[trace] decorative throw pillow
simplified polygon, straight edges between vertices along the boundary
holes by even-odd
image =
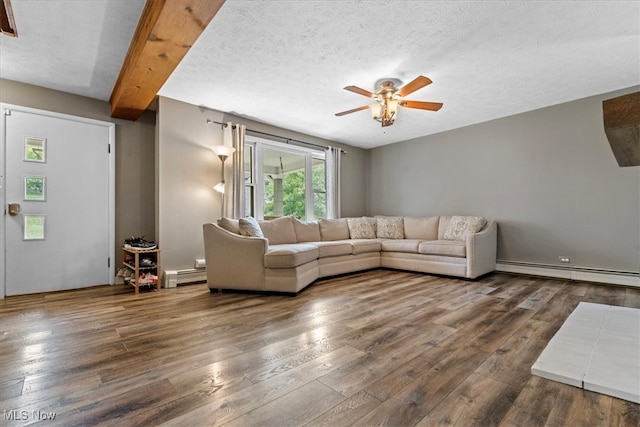
[[[226,217],[223,217],[218,219],[217,223],[218,225],[226,230],[236,234],[240,234],[239,224],[239,220],[235,219],[231,219]]]
[[[486,219],[482,217],[468,216],[452,216],[448,226],[444,234],[444,240],[451,240],[466,241],[466,235],[478,232],[486,225]]]
[[[376,219],[369,217],[363,217],[359,218],[347,218],[347,222],[351,239],[371,239],[376,238]]]
[[[395,239],[404,239],[404,224],[403,217],[396,217],[376,216],[376,234],[378,238]]]
[[[251,217],[246,217],[248,218],[243,218],[239,219],[239,230],[241,235],[251,237],[264,237],[261,229],[256,219]]]

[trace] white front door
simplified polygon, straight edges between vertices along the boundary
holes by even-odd
[[[7,296],[85,287],[102,284],[113,284],[114,230],[114,124],[15,106],[2,105],[2,143],[4,150],[4,190],[0,189],[4,215],[4,266],[3,270],[4,292]]]

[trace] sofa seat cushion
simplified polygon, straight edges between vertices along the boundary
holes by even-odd
[[[327,241],[313,242],[312,244],[318,248],[318,257],[320,258],[343,255],[352,255],[352,247],[349,240],[338,240],[336,241]]]
[[[418,253],[418,248],[421,240],[411,239],[394,239],[392,240],[385,240],[381,242],[382,251],[395,252]]]
[[[363,253],[380,252],[382,239],[353,239],[349,241],[352,248],[352,253],[355,255]]]
[[[319,255],[318,247],[308,244],[282,244],[280,245],[270,245],[268,250],[264,257],[264,263],[266,268],[290,268],[298,266],[317,259]]]
[[[436,240],[432,241],[425,241],[420,243],[418,249],[418,253],[422,254],[437,255],[459,257],[466,258],[466,246],[465,242],[446,240]]]

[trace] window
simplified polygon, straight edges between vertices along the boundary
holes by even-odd
[[[255,198],[255,183],[254,178],[255,174],[254,161],[254,146],[252,145],[246,144],[244,150],[244,216],[254,216],[255,206],[254,202]]]
[[[312,157],[312,177],[313,199],[313,209],[314,213],[313,218],[315,219],[326,218],[327,208],[326,174],[325,162],[324,155],[322,158],[316,157]]]
[[[326,214],[326,172],[324,151],[293,146],[259,138],[247,136],[245,143],[245,159],[244,163],[245,173],[245,215],[263,219],[267,219],[282,216],[294,216],[303,220],[324,218]]]

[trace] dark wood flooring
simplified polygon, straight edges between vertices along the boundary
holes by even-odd
[[[210,292],[204,283],[134,295],[133,289],[122,285],[7,298],[0,302],[0,425],[23,425],[39,422],[48,425],[303,426],[437,426],[640,426],[640,405],[532,376],[529,369],[552,336],[580,301],[640,308],[640,289],[494,273],[474,282],[384,269],[318,281],[296,296]]]

